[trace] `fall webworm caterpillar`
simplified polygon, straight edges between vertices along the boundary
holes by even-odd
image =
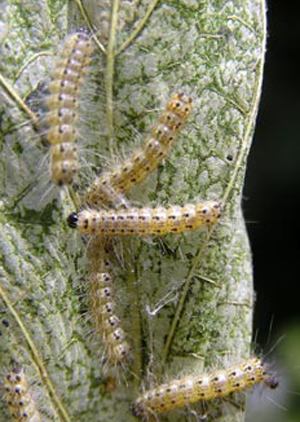
[[[227,369],[215,372],[209,375],[191,376],[175,380],[148,391],[143,394],[137,399],[132,407],[133,415],[144,418],[175,409],[201,401],[206,401],[225,396],[233,392],[238,392],[263,382],[268,388],[275,389],[278,385],[278,380],[276,375],[267,371],[266,365],[261,359],[253,358]]]
[[[40,412],[37,410],[35,402],[30,392],[26,378],[25,371],[23,367],[19,368],[13,368],[5,377],[5,394],[8,405],[9,411],[11,415],[13,421],[18,422],[41,422]]]
[[[76,140],[78,135],[77,130],[75,125],[78,118],[79,96],[80,90],[87,67],[90,62],[90,57],[93,50],[92,42],[87,30],[80,28],[75,33],[68,37],[62,48],[57,61],[52,72],[52,80],[49,85],[50,96],[47,98],[46,103],[49,110],[45,119],[48,126],[46,134],[46,138],[50,145],[51,165],[50,163],[51,178],[52,182],[60,186],[72,183],[78,169],[77,151]]]
[[[135,236],[164,235],[168,233],[180,233],[188,229],[196,229],[203,226],[210,226],[218,221],[221,211],[221,207],[219,203],[214,201],[208,201],[196,204],[188,204],[182,207],[178,206],[173,206],[167,209],[162,207],[156,208],[144,208],[140,209],[134,208],[126,210],[111,210],[107,211],[85,210],[75,213],[70,214],[68,218],[68,225],[72,228],[76,228],[83,234],[103,236]]]
[[[157,168],[160,163],[166,156],[172,144],[176,141],[178,132],[182,129],[191,111],[192,105],[192,101],[190,97],[184,93],[174,94],[168,103],[165,110],[159,118],[159,123],[154,126],[152,130],[152,136],[148,137],[142,147],[137,150],[117,168],[104,174],[96,179],[84,195],[83,202],[91,206],[96,206],[100,203],[113,202],[114,193],[119,194],[128,190],[134,185],[140,183],[152,172]]]
[[[113,364],[121,364],[128,358],[129,352],[129,346],[125,339],[125,333],[121,326],[121,321],[116,315],[116,306],[112,284],[112,279],[109,273],[92,273],[89,277],[89,282],[90,310],[93,317],[95,327],[97,332],[100,333],[103,342],[107,349],[108,360]]]

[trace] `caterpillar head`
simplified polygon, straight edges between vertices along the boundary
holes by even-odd
[[[67,219],[67,223],[70,228],[75,228],[73,229],[77,228],[78,216],[79,215],[75,212],[74,212],[70,214]]]

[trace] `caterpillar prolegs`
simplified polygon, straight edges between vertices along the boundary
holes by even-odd
[[[27,382],[24,368],[14,368],[5,376],[5,394],[8,405],[9,411],[14,422],[41,422],[41,418],[40,414],[37,409],[35,402],[30,392]]]
[[[160,163],[166,156],[171,146],[176,140],[179,132],[183,127],[191,111],[192,105],[192,101],[190,97],[183,93],[176,93],[168,103],[166,109],[161,115],[159,119],[159,123],[152,128],[152,136],[148,137],[143,146],[137,150],[117,168],[109,172],[106,172],[94,181],[92,185],[87,191],[84,197],[83,202],[91,206],[96,206],[102,203],[113,202],[114,194],[117,195],[128,190],[134,185],[140,183],[152,172],[157,168]]]
[[[68,38],[62,47],[59,57],[52,72],[52,80],[49,85],[50,96],[46,100],[49,111],[46,116],[46,122],[48,126],[46,137],[50,145],[51,164],[50,165],[51,178],[52,182],[60,186],[71,183],[78,171],[77,152],[76,140],[78,135],[76,126],[76,122],[78,118],[79,96],[80,90],[87,67],[90,62],[90,57],[93,50],[92,42],[88,32],[81,28]]]
[[[77,228],[82,234],[104,236],[135,236],[164,235],[168,233],[179,233],[189,229],[195,229],[202,227],[210,226],[217,222],[220,217],[221,211],[221,207],[219,203],[214,201],[208,201],[203,203],[194,204],[188,204],[183,207],[177,206],[173,206],[167,209],[162,207],[152,209],[148,208],[139,209],[135,208],[124,210],[111,210],[107,211],[85,210],[69,215],[68,220],[68,225],[72,228]]]
[[[206,401],[225,396],[233,392],[238,392],[263,382],[268,388],[275,389],[278,385],[278,380],[276,375],[268,372],[265,364],[261,359],[253,358],[222,371],[218,371],[208,375],[191,376],[175,380],[148,391],[143,394],[137,399],[132,407],[133,415],[144,418],[161,413],[193,404],[200,401]]]

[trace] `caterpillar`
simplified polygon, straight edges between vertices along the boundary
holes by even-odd
[[[78,171],[78,155],[76,143],[77,134],[77,130],[75,126],[78,116],[79,98],[80,88],[89,63],[93,48],[92,42],[87,30],[80,28],[72,35],[68,37],[62,48],[59,58],[56,63],[52,72],[52,80],[49,85],[50,94],[46,101],[48,112],[45,119],[48,127],[46,134],[46,138],[50,145],[50,153],[51,159],[50,168],[51,178],[52,182],[59,186],[71,184]]]
[[[41,417],[39,411],[37,410],[35,402],[29,390],[25,374],[25,371],[23,367],[19,368],[13,368],[5,377],[5,394],[8,405],[9,411],[14,422],[41,422]]]
[[[221,208],[220,203],[213,201],[208,201],[203,203],[194,204],[188,204],[182,207],[178,206],[173,206],[167,209],[162,207],[156,208],[144,208],[140,209],[134,208],[126,210],[103,210],[99,211],[93,210],[83,210],[78,213],[74,212],[69,215],[67,220],[68,224],[71,228],[77,228],[83,234],[103,236],[135,236],[164,235],[168,233],[180,233],[188,229],[196,229],[203,226],[210,226],[215,223],[220,218]]]
[[[114,195],[127,191],[134,185],[140,183],[151,173],[157,168],[160,163],[166,156],[172,144],[176,141],[178,133],[183,127],[191,111],[192,105],[192,99],[187,95],[183,93],[176,93],[168,103],[166,109],[161,115],[159,119],[159,123],[154,126],[152,130],[152,136],[148,137],[142,147],[137,150],[122,164],[112,171],[106,172],[95,180],[84,195],[83,202],[91,206],[96,206],[102,203],[113,202]]]
[[[121,321],[116,315],[116,305],[114,299],[114,294],[112,286],[112,279],[109,273],[92,273],[89,278],[90,309],[92,314],[96,330],[100,334],[107,349],[108,360],[113,364],[121,364],[129,357],[129,346],[125,339],[125,333],[121,326]]]
[[[186,406],[201,401],[206,401],[225,396],[233,392],[237,392],[263,382],[268,388],[275,389],[278,385],[278,380],[276,375],[268,372],[265,364],[261,359],[253,358],[227,369],[215,372],[209,375],[192,376],[175,380],[148,391],[141,395],[135,402],[132,407],[132,411],[135,416],[146,418],[150,416]]]

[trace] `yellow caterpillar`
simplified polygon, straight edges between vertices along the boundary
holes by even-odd
[[[218,221],[221,211],[220,203],[213,201],[195,204],[197,205],[188,204],[183,207],[177,206],[173,206],[167,209],[162,207],[152,209],[150,208],[144,208],[140,209],[134,208],[126,210],[111,210],[107,211],[85,210],[79,212],[70,214],[67,220],[68,224],[71,228],[77,228],[83,234],[103,236],[135,236],[164,235],[168,233],[180,233],[188,229],[196,229],[203,226],[210,226]]]
[[[14,368],[5,376],[5,394],[8,405],[9,411],[14,422],[41,422],[41,418],[36,406],[35,402],[29,390],[28,385],[26,380],[24,368],[16,369],[18,368]]]
[[[114,295],[112,287],[112,280],[109,273],[92,273],[89,278],[90,290],[90,308],[96,330],[101,336],[103,342],[107,349],[108,360],[113,364],[121,364],[128,358],[129,352],[129,346],[125,339],[125,335],[124,331],[121,327],[121,321],[116,315],[116,304],[114,299]]]
[[[152,136],[146,139],[145,144],[131,155],[125,162],[112,171],[106,172],[95,180],[84,196],[83,202],[91,206],[96,206],[102,203],[113,202],[114,196],[128,190],[134,185],[143,181],[149,174],[155,170],[160,163],[167,155],[171,145],[176,141],[178,132],[182,128],[191,111],[192,105],[192,99],[184,93],[174,95],[168,103],[166,109],[159,118],[159,123],[152,128]]]
[[[68,37],[62,48],[57,62],[52,72],[52,80],[49,85],[50,96],[47,99],[46,103],[49,111],[46,116],[46,121],[48,128],[46,133],[46,137],[50,145],[51,164],[50,165],[51,178],[52,182],[60,186],[71,183],[78,171],[77,148],[76,144],[77,132],[75,125],[78,118],[79,97],[80,89],[83,81],[83,77],[87,70],[93,48],[91,39],[87,31],[81,28],[76,31],[76,33]]]
[[[273,390],[278,386],[278,380],[275,374],[268,373],[265,363],[261,359],[253,358],[225,370],[215,372],[209,375],[191,376],[175,380],[148,391],[143,394],[137,399],[132,407],[133,415],[144,418],[161,413],[186,406],[201,401],[206,401],[225,396],[233,392],[237,392],[253,386],[259,383],[263,383]]]

